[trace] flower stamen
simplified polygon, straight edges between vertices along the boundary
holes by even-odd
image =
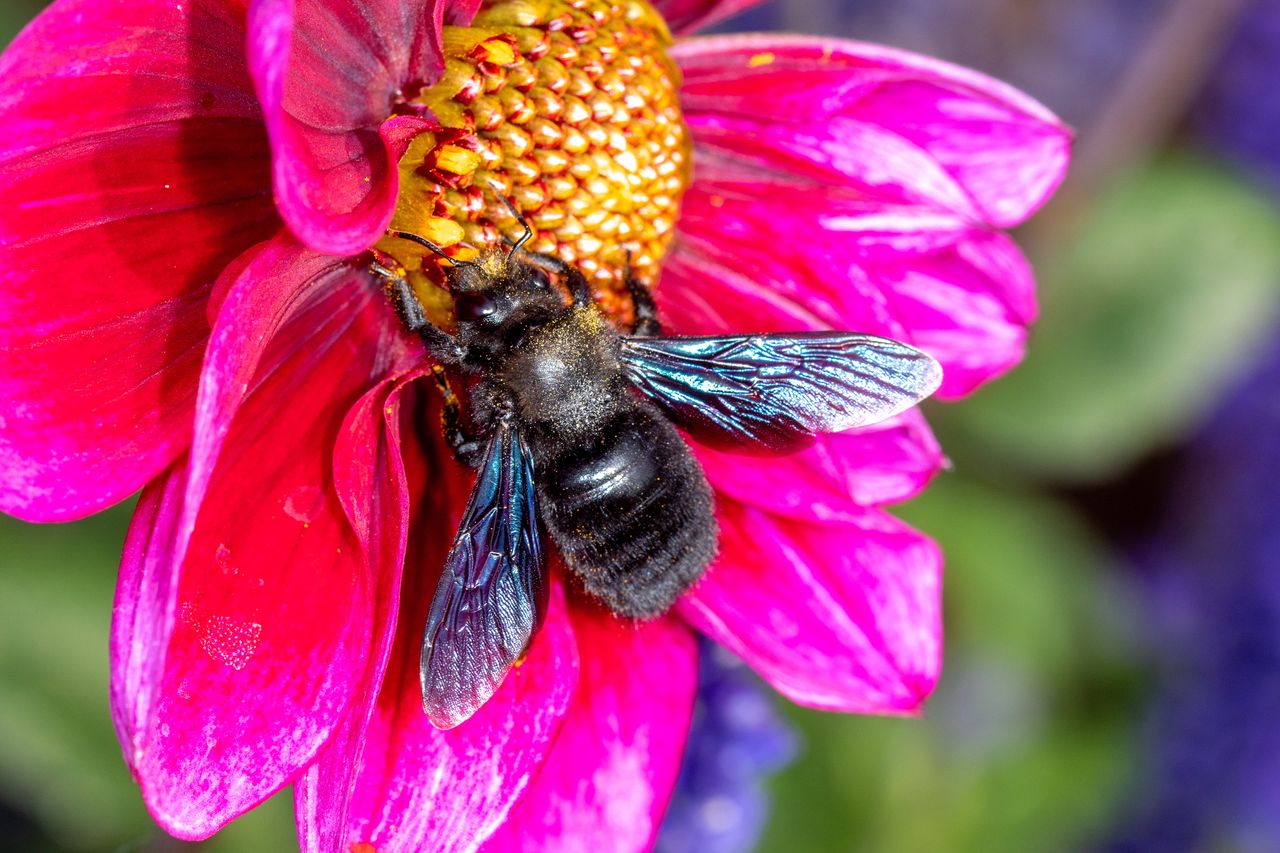
[[[422,235],[463,260],[523,232],[507,201],[526,217],[534,232],[528,251],[553,255],[580,268],[590,282],[598,304],[615,322],[627,322],[631,311],[624,279],[629,264],[635,278],[652,287],[671,239],[691,170],[690,138],[678,102],[679,73],[666,53],[671,37],[659,14],[643,0],[525,0],[485,4],[469,27],[444,27],[445,73],[437,84],[405,97],[402,111],[434,116],[442,128],[418,136],[400,162],[401,193],[392,227]],[[405,242],[388,237],[378,247],[400,260],[433,320],[448,323],[449,298],[441,291],[441,260]]]

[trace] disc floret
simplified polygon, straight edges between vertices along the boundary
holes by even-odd
[[[539,2],[486,3],[469,27],[444,27],[445,72],[436,85],[403,94],[397,110],[435,118],[441,129],[419,135],[400,162],[401,192],[393,227],[421,234],[460,259],[519,235],[522,229],[504,199],[521,211],[535,232],[528,250],[552,255],[579,267],[590,281],[599,307],[616,320],[625,321],[630,309],[623,280],[629,263],[633,276],[651,287],[674,232],[680,202],[691,176],[690,139],[678,102],[679,72],[665,52],[672,39],[662,19],[644,0],[543,0]],[[406,269],[429,312],[447,322],[449,300],[438,287],[442,280],[439,258],[401,241],[390,238],[378,246]]]

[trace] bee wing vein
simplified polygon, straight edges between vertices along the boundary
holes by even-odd
[[[879,337],[838,332],[805,332],[801,333],[703,337],[625,338],[622,349],[623,368],[632,384],[663,409],[673,421],[710,445],[785,452],[809,442],[815,435],[871,425],[907,409],[936,390],[941,380],[941,368],[930,356],[910,346]]]

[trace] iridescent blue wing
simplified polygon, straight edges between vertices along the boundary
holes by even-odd
[[[932,357],[907,345],[878,337],[838,332],[805,332],[790,334],[761,334],[740,336],[624,338],[621,357],[626,376],[641,392],[662,408],[670,419],[703,443],[728,448],[785,452],[809,443],[815,435],[871,425],[903,411],[933,393],[941,382],[941,368]]]
[[[427,619],[420,664],[424,709],[434,726],[451,729],[471,716],[497,691],[508,671],[525,652],[546,611],[545,552],[539,528],[531,456],[515,427],[500,425],[491,439],[434,596]]]

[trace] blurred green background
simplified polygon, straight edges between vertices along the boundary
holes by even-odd
[[[923,721],[858,718],[784,709],[800,736],[800,756],[768,783],[775,806],[759,849],[770,851],[872,851],[888,853],[1068,851],[1117,847],[1127,824],[1158,789],[1158,720],[1172,665],[1158,599],[1159,576],[1142,555],[1159,536],[1193,437],[1271,346],[1280,302],[1279,112],[1266,80],[1280,79],[1280,37],[1265,51],[1242,41],[1280,30],[1278,4],[1200,0],[912,0],[794,0],[766,5],[723,29],[796,29],[885,41],[967,63],[1022,86],[1078,126],[1078,166],[1058,199],[1020,236],[1039,272],[1043,311],[1024,366],[962,404],[927,411],[955,467],[900,514],[939,539],[946,553],[946,673]],[[108,714],[106,642],[115,569],[130,509],[122,507],[77,524],[36,528],[0,517],[0,848],[27,851],[276,851],[294,848],[290,803],[279,798],[201,846],[175,842],[153,829],[120,757]],[[1280,836],[1238,835],[1226,827],[1185,849],[1224,851],[1280,850]],[[7,42],[43,4],[34,0],[2,0],[0,43]]]

